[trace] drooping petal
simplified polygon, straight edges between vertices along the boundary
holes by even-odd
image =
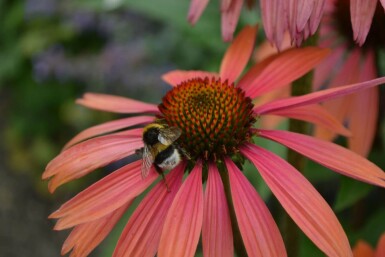
[[[202,176],[202,162],[198,161],[178,192],[170,208],[165,220],[160,240],[158,252],[158,257],[167,257],[171,256],[186,257],[193,257],[198,244],[200,232],[202,227],[203,215],[203,199]]]
[[[222,60],[220,71],[220,76],[223,81],[227,79],[232,84],[239,76],[245,67],[249,60],[251,55],[254,48],[255,40],[257,31],[257,27],[246,26],[237,36],[234,40],[231,45],[227,50]]]
[[[290,108],[296,107],[303,106],[337,98],[346,95],[357,92],[361,90],[376,86],[385,83],[385,77],[383,77],[367,81],[353,84],[336,88],[332,88],[316,92],[301,96],[288,98],[289,99],[282,99],[271,102],[264,105],[258,106],[254,108],[254,112],[259,115],[269,112]]]
[[[247,179],[233,162],[231,159],[226,158],[225,161],[229,176],[232,198],[239,227],[246,250],[249,256],[270,257],[283,257],[287,256],[284,244],[278,228],[265,204],[253,187]]]
[[[301,229],[326,255],[331,257],[348,256],[352,256],[348,240],[339,222],[331,209],[326,202],[310,183],[299,172],[280,157],[262,148],[252,144],[248,143],[240,150],[257,168],[264,180],[287,212]]]
[[[54,192],[56,188],[65,183],[81,177],[98,168],[123,158],[132,154],[134,154],[135,150],[141,148],[143,144],[141,137],[129,137],[119,134],[121,135],[109,135],[87,140],[87,141],[78,144],[62,152],[48,164],[42,176],[44,180],[53,176],[48,184],[50,192]]]
[[[290,109],[286,109],[270,112],[266,114],[272,114],[286,117],[305,121],[310,122],[328,129],[333,132],[346,136],[351,136],[351,132],[347,129],[333,116],[323,108],[318,105],[311,105],[307,106],[304,106]]]
[[[351,0],[350,2],[351,24],[352,22],[353,34],[354,39],[361,47],[366,39],[368,33],[370,29],[372,21],[378,0]]]
[[[127,209],[131,205],[132,201],[126,204],[109,214],[103,217],[93,221],[76,226],[71,232],[66,240],[63,245],[61,254],[64,255],[72,249],[70,257],[85,257],[89,255],[89,253],[97,247],[111,231]]]
[[[235,29],[238,22],[243,3],[243,0],[232,0],[230,5],[228,9],[224,10],[222,10],[221,21],[222,37],[224,41],[230,41],[232,40]]]
[[[245,91],[246,95],[253,99],[254,98],[266,92],[285,86],[305,74],[316,66],[329,52],[329,50],[315,47],[305,47],[307,48],[295,49],[290,49],[285,51],[280,54],[272,61],[266,67],[251,83],[238,85]]]
[[[286,20],[284,17],[285,14],[284,9],[284,4],[282,0],[260,0],[261,9],[261,13],[264,26],[265,33],[268,40],[272,43],[279,49],[281,49],[282,43],[284,37],[284,33],[286,28]]]
[[[257,135],[275,141],[288,147],[315,161],[330,169],[345,175],[364,182],[380,186],[385,187],[385,174],[381,169],[371,162],[357,154],[345,148],[330,142],[317,139],[313,137],[287,131],[263,130],[258,130]]]
[[[64,147],[65,149],[73,145],[86,139],[107,133],[113,132],[121,129],[152,122],[156,118],[152,116],[139,116],[137,117],[133,117],[125,118],[108,122],[98,125],[89,128],[81,132],[70,140]]]
[[[118,243],[114,252],[113,257],[152,257],[156,255],[165,218],[177,192],[182,184],[182,180],[186,164],[182,163],[170,172],[166,177],[170,192],[167,191],[167,189],[163,183],[158,183],[141,202],[130,218],[119,239]]]
[[[383,233],[380,238],[378,242],[376,251],[375,256],[376,257],[381,257],[385,256],[385,233]]]
[[[212,163],[209,164],[208,176],[204,200],[204,211],[202,233],[203,255],[206,257],[214,257],[218,256],[225,257],[233,257],[234,255],[232,230],[230,216],[223,185],[217,167]]]
[[[219,74],[210,72],[202,71],[191,71],[176,70],[168,72],[163,75],[162,74],[162,79],[167,83],[174,87],[175,87],[181,83],[190,79],[196,78],[200,78],[204,79],[205,77],[212,78],[219,78]]]
[[[188,21],[192,24],[194,24],[198,21],[206,7],[209,1],[210,0],[191,0],[189,10],[188,17]]]
[[[157,105],[147,103],[123,97],[111,95],[103,94],[90,93],[86,93],[84,96],[76,101],[79,104],[89,108],[94,109],[111,112],[120,113],[151,113],[158,114],[159,112]]]
[[[141,171],[141,160],[140,160],[122,167],[92,185],[78,194],[60,207],[58,210],[51,214],[49,218],[60,218],[55,227],[56,230],[62,230],[73,226],[100,218],[115,210],[131,200],[142,192],[158,177],[158,173],[152,168],[149,174],[146,178],[142,178]]]
[[[353,256],[356,257],[375,257],[374,252],[374,251],[371,246],[367,243],[361,240],[357,242],[353,250]]]

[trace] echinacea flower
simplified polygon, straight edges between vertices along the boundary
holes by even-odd
[[[353,32],[350,27],[349,8],[349,3],[345,1],[327,0],[325,8],[325,13],[322,24],[320,28],[319,43],[321,46],[333,49],[333,53],[324,60],[316,70],[314,84],[315,90],[322,88],[330,88],[349,83],[355,83],[375,78],[378,74],[376,66],[377,61],[376,58],[378,51],[383,48],[385,42],[385,38],[381,32],[383,28],[381,24],[385,22],[385,15],[381,6],[378,4],[375,16],[376,23],[373,23],[365,44],[360,47],[356,45],[352,39]],[[367,156],[371,148],[376,133],[379,110],[379,92],[378,88],[372,88],[335,100],[324,103],[324,107],[329,110],[332,110],[336,118],[345,124],[352,133],[347,142],[350,149],[364,156]],[[332,139],[335,135],[322,129],[317,129],[316,136],[321,137],[328,140]]]
[[[353,256],[356,257],[381,257],[385,256],[385,233],[383,234],[382,234],[378,242],[376,250],[375,250],[366,242],[362,240],[359,240],[356,244],[353,249]]]
[[[237,222],[248,256],[286,256],[285,246],[276,224],[266,205],[240,169],[245,158],[254,164],[273,193],[291,217],[308,237],[328,256],[353,256],[348,241],[338,220],[326,202],[303,175],[279,156],[253,143],[253,137],[262,137],[282,144],[337,172],[374,185],[385,186],[385,174],[381,169],[362,157],[340,146],[308,136],[286,131],[257,129],[258,117],[270,113],[295,118],[322,125],[338,133],[344,134],[349,133],[316,103],[341,96],[383,83],[385,78],[377,79],[322,91],[302,96],[273,101],[260,105],[254,105],[252,100],[271,90],[284,86],[306,73],[324,58],[328,50],[312,47],[285,51],[253,66],[239,79],[253,51],[257,28],[247,27],[240,32],[227,51],[222,61],[219,73],[200,71],[171,71],[162,78],[172,86],[159,106],[122,97],[88,93],[77,103],[90,108],[119,113],[137,114],[135,116],[105,123],[88,129],[73,138],[56,158],[49,163],[43,175],[44,180],[50,178],[49,188],[52,193],[58,186],[87,174],[98,168],[132,154],[143,146],[141,125],[148,124],[159,118],[164,119],[169,125],[178,127],[183,133],[176,142],[190,154],[191,160],[185,159],[166,175],[169,192],[162,181],[154,185],[135,210],[124,229],[113,254],[114,257],[129,256],[194,256],[201,233],[204,256],[233,256],[233,238],[229,208],[234,208]],[[72,256],[86,256],[103,240],[135,198],[151,185],[159,177],[153,168],[145,179],[141,175],[141,159],[120,168],[81,192],[49,216],[58,220],[55,230],[74,228],[62,248],[63,255],[72,250]],[[226,199],[225,191],[228,187],[232,198]],[[223,175],[229,182],[229,188],[222,180]],[[230,199],[233,206],[227,205]]]

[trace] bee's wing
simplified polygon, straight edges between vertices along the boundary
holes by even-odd
[[[150,169],[154,161],[154,157],[151,152],[148,146],[144,146],[143,150],[142,159],[142,170],[141,168],[142,177],[144,178],[148,176]]]
[[[160,131],[158,137],[158,141],[164,145],[170,145],[178,139],[182,133],[180,129],[176,127],[168,127],[170,128],[165,128]]]

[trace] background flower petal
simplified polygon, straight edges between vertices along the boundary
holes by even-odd
[[[139,101],[123,97],[111,95],[103,94],[90,93],[86,93],[84,96],[76,101],[79,104],[89,108],[94,109],[111,112],[120,113],[151,113],[158,114],[159,112],[157,105],[152,104]]]
[[[325,141],[309,136],[286,131],[268,130],[258,130],[257,135],[277,142],[286,146],[317,162],[330,169],[345,175],[364,182],[380,186],[385,187],[385,173],[373,163],[353,152],[345,148],[330,142]]]
[[[361,240],[357,242],[353,250],[353,256],[356,257],[375,257],[374,252],[374,251],[371,246],[367,243]]]
[[[249,256],[272,257],[286,257],[286,252],[284,244],[277,226],[264,202],[247,179],[233,162],[233,161],[226,157],[225,161],[229,176],[232,197],[238,224],[246,250]]]
[[[56,211],[50,215],[50,218],[60,218],[55,227],[55,229],[59,230],[71,227],[79,224],[97,219],[102,217],[113,211],[131,200],[142,192],[158,177],[158,173],[152,168],[147,178],[143,179],[141,173],[141,160],[129,164],[117,170],[100,180],[81,192],[64,204]]]
[[[375,252],[375,257],[381,257],[385,256],[385,233],[383,233],[378,241],[377,245],[376,254]]]
[[[159,257],[168,257],[172,256],[185,257],[193,257],[198,244],[200,232],[202,227],[203,215],[203,199],[202,176],[202,162],[198,161],[178,192],[170,208],[165,220],[163,229],[160,240],[158,254]]]
[[[232,232],[230,216],[224,189],[222,181],[217,168],[214,163],[209,163],[208,176],[204,198],[204,211],[202,231],[202,235],[203,253],[204,257],[215,257],[219,256],[224,257],[234,257],[233,235]]]
[[[222,37],[224,41],[230,41],[232,40],[235,29],[238,22],[243,3],[243,0],[232,0],[229,7],[225,10],[221,10],[221,21]]]
[[[273,43],[279,49],[281,49],[282,42],[284,37],[284,33],[286,28],[286,20],[287,19],[283,18],[285,14],[284,7],[284,3],[280,0],[260,0],[261,10],[261,14],[264,26],[265,33],[268,40]]]
[[[229,48],[227,50],[222,60],[220,70],[220,76],[223,81],[228,80],[231,84],[237,79],[245,67],[248,62],[253,51],[256,37],[257,27],[245,26],[242,30],[233,41]],[[235,2],[238,0],[234,0],[231,2]]]
[[[185,164],[181,164],[171,171],[166,177],[170,192],[167,191],[167,189],[163,183],[158,183],[141,202],[132,215],[129,220],[120,237],[112,257],[121,257],[125,256],[130,257],[152,257],[156,255],[165,218],[177,192],[181,185],[185,167]]]
[[[339,222],[331,209],[327,203],[308,181],[299,172],[280,157],[258,146],[247,143],[240,151],[254,164],[269,187],[287,212],[301,229],[326,255],[331,257],[348,256],[352,256],[350,246],[347,238]]]
[[[191,0],[188,15],[188,20],[191,24],[195,24],[199,19],[206,7],[209,1],[210,0]]]
[[[361,47],[366,39],[368,33],[370,29],[372,21],[377,4],[378,0],[351,0],[350,2],[351,24],[352,22],[353,34],[354,39]]]

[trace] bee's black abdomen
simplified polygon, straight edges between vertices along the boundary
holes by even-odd
[[[174,153],[175,149],[176,148],[172,145],[170,145],[164,150],[158,153],[154,161],[155,164],[158,165],[162,164],[162,163]]]
[[[154,145],[160,141],[158,141],[159,129],[157,128],[150,128],[146,131],[144,132],[143,137],[143,142],[147,145],[153,146]]]

